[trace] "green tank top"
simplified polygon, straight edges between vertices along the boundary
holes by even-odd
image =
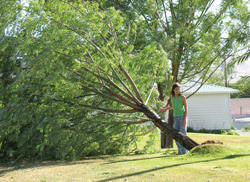
[[[176,117],[184,116],[185,115],[185,111],[183,102],[181,98],[182,96],[177,97],[179,98],[175,98],[173,95],[172,99],[173,109],[173,116]]]

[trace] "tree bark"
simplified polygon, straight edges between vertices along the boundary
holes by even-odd
[[[157,83],[157,87],[159,94],[159,99],[162,101],[164,101],[164,94],[163,87],[161,83]]]
[[[161,147],[162,149],[167,148],[173,148],[173,138],[168,136],[166,133],[162,132],[161,133]]]
[[[168,123],[172,128],[174,125],[173,111],[171,110],[169,112]],[[166,137],[168,137],[167,148],[173,148],[173,138],[169,136]]]
[[[180,132],[179,132],[167,123],[156,113],[147,106],[143,104],[142,106],[141,104],[142,111],[146,116],[152,120],[156,127],[157,126],[163,132],[169,136],[176,140],[183,146],[188,150],[190,150],[195,147],[199,145],[199,144],[192,140],[192,139],[185,135]]]
[[[162,132],[161,133],[161,148],[173,148],[173,138]],[[167,122],[172,128],[174,124],[173,111],[174,110],[169,110],[168,122]],[[169,98],[167,104],[168,106],[171,102],[171,98]]]

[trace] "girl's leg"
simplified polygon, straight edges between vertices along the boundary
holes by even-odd
[[[175,117],[174,120],[174,128],[178,131],[180,131],[180,127],[181,117]],[[182,152],[181,147],[182,147],[180,143],[179,142],[175,140],[176,144],[178,148],[178,154],[182,154]]]
[[[187,125],[183,126],[182,125],[182,124],[184,117],[175,117],[174,120],[174,128],[178,131],[184,134],[185,135],[187,135],[186,131],[187,127]],[[176,144],[178,148],[178,154],[184,154],[188,153],[188,150],[181,145],[177,140],[176,143]]]
[[[181,122],[180,131],[180,132],[184,134],[185,135],[187,135],[187,131],[186,133],[187,129],[187,121],[185,126],[184,127]],[[185,154],[189,152],[188,151],[185,147],[181,146],[181,154]]]

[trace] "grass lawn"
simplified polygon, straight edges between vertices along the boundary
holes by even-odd
[[[42,162],[4,163],[0,164],[0,181],[7,182],[61,182],[104,181],[130,181],[137,182],[144,181],[161,182],[182,181],[186,182],[190,181],[205,182],[223,181],[236,182],[250,181],[250,137],[226,135],[203,134],[193,133],[187,133],[190,137],[199,143],[209,140],[219,140],[223,142],[223,146],[218,145],[210,146],[212,149],[208,147],[198,150],[195,149],[188,154],[179,156],[175,154],[177,148],[160,150],[160,152],[153,154],[122,155],[114,156],[101,156],[89,158],[84,160],[69,162],[54,161]],[[206,150],[211,150],[211,153],[203,152]]]

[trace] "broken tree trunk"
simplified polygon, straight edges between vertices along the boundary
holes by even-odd
[[[156,113],[147,106],[143,104],[142,106],[141,104],[142,111],[146,116],[152,120],[156,127],[157,126],[163,132],[169,136],[176,140],[183,146],[187,149],[190,150],[195,147],[199,145],[198,143],[197,143],[187,136],[186,136],[180,132],[179,132],[167,123]]]
[[[101,79],[100,83],[96,84],[93,80],[92,87],[89,86],[89,81],[85,84],[79,83],[84,90],[90,91],[100,96],[113,101],[132,108],[133,109],[127,110],[116,110],[104,108],[100,108],[95,106],[89,106],[85,104],[81,104],[82,106],[91,107],[95,109],[101,110],[107,113],[109,112],[114,113],[132,113],[141,112],[145,114],[155,125],[157,127],[163,132],[177,141],[183,146],[187,149],[190,150],[195,147],[199,145],[199,144],[195,142],[190,138],[179,132],[170,125],[165,122],[157,113],[152,110],[144,103],[137,87],[133,80],[129,74],[120,63],[118,67],[120,70],[120,74],[124,76],[129,84],[131,85],[132,90],[127,86],[121,78],[116,70],[110,65],[116,77],[113,79],[110,78],[108,73],[103,76],[94,72],[94,73],[88,67],[84,67],[85,71],[91,73],[95,78]],[[77,72],[76,71],[76,75],[84,77],[81,73]],[[94,89],[96,85],[103,89]],[[113,81],[120,82],[120,86]],[[113,91],[111,87],[115,88]],[[99,71],[103,71],[101,68]]]

